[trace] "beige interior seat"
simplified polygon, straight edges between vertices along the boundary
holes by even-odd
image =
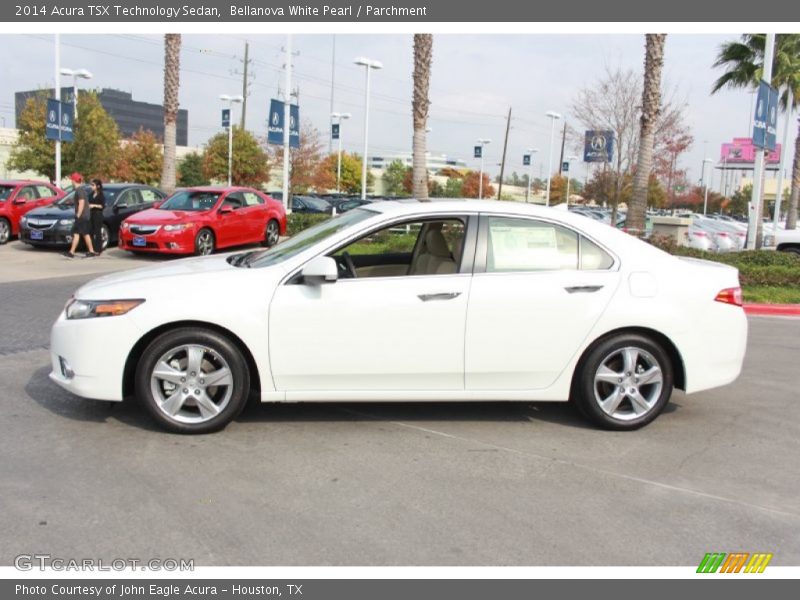
[[[432,229],[427,232],[424,241],[424,246],[420,252],[411,270],[410,275],[447,274],[455,273],[457,265],[451,254],[445,238],[440,229]]]

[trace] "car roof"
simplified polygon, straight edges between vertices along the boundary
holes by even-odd
[[[182,191],[197,192],[210,192],[219,193],[235,191],[259,191],[254,188],[245,186],[196,186],[194,187],[190,187],[182,188]]]
[[[48,182],[43,180],[18,179],[20,180],[0,180],[0,185],[11,186],[26,185],[30,184],[43,185],[53,185]]]

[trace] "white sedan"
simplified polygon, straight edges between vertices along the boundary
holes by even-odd
[[[51,330],[52,380],[79,396],[111,402],[135,396],[164,428],[186,434],[220,430],[239,414],[251,393],[264,402],[489,401],[573,401],[585,416],[606,429],[635,429],[652,421],[668,403],[674,387],[692,393],[732,383],[741,372],[748,331],[736,269],[719,264],[673,257],[614,228],[569,213],[518,203],[452,200],[431,202],[407,201],[374,203],[321,223],[270,249],[185,260],[98,278],[78,289]]]

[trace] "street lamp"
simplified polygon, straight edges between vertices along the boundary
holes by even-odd
[[[546,116],[551,119],[551,133],[549,155],[546,200],[546,206],[549,206],[550,198],[551,179],[552,169],[552,162],[554,139],[555,121],[562,117],[559,113],[552,111],[546,111]]]
[[[529,169],[527,186],[526,197],[526,203],[530,201],[531,185],[532,176],[533,160],[534,155],[539,152],[539,148],[529,148],[527,151],[529,155]]]
[[[567,157],[566,161],[568,166],[567,169],[567,176],[566,195],[565,200],[566,198],[566,204],[568,208],[569,204],[569,198],[570,182],[570,178],[571,162],[579,159],[575,155]]]
[[[483,147],[488,144],[491,143],[491,139],[486,139],[482,138],[477,140],[480,145],[481,150],[480,163],[479,186],[479,194],[478,198],[482,200],[483,182],[484,156]]]
[[[362,200],[366,200],[367,176],[368,144],[369,106],[371,72],[373,69],[377,70],[383,68],[382,63],[376,60],[372,60],[364,57],[358,57],[353,61],[357,65],[365,67],[366,74],[365,95],[364,135],[364,152],[362,162],[362,175],[361,196]]]
[[[704,195],[704,206],[703,213],[704,217],[707,213],[708,193],[709,183],[705,181],[705,165],[708,163],[713,163],[714,161],[706,157],[703,161],[703,166],[701,178],[704,178],[704,188],[705,186]],[[713,177],[713,170],[712,175]]]
[[[60,68],[60,74],[66,76],[72,76],[73,80],[73,100],[74,112],[73,119],[76,121],[78,117],[78,103],[77,80],[78,78],[90,80],[93,76],[92,73],[87,70],[82,68],[77,70],[66,68]]]
[[[218,97],[224,102],[227,102],[230,112],[228,130],[228,173],[227,184],[230,188],[232,184],[232,125],[233,121],[232,108],[233,103],[242,103],[244,99],[242,95],[230,96],[232,95],[223,94]]]
[[[351,113],[343,113],[333,112],[330,117],[335,120],[339,126],[338,137],[337,166],[337,175],[336,192],[340,194],[341,165],[342,141],[342,133],[341,122],[351,117]]]

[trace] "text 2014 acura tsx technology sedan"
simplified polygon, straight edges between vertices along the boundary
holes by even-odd
[[[727,384],[738,378],[743,362],[747,334],[737,270],[724,265],[674,257],[615,229],[569,213],[522,204],[491,201],[378,202],[321,223],[268,250],[198,258],[102,277],[79,288],[51,329],[52,380],[78,396],[115,402],[134,395],[164,428],[187,434],[220,430],[240,413],[251,391],[265,402],[336,401],[573,401],[588,418],[608,429],[633,429],[649,423],[663,410],[675,386],[691,393]]]

